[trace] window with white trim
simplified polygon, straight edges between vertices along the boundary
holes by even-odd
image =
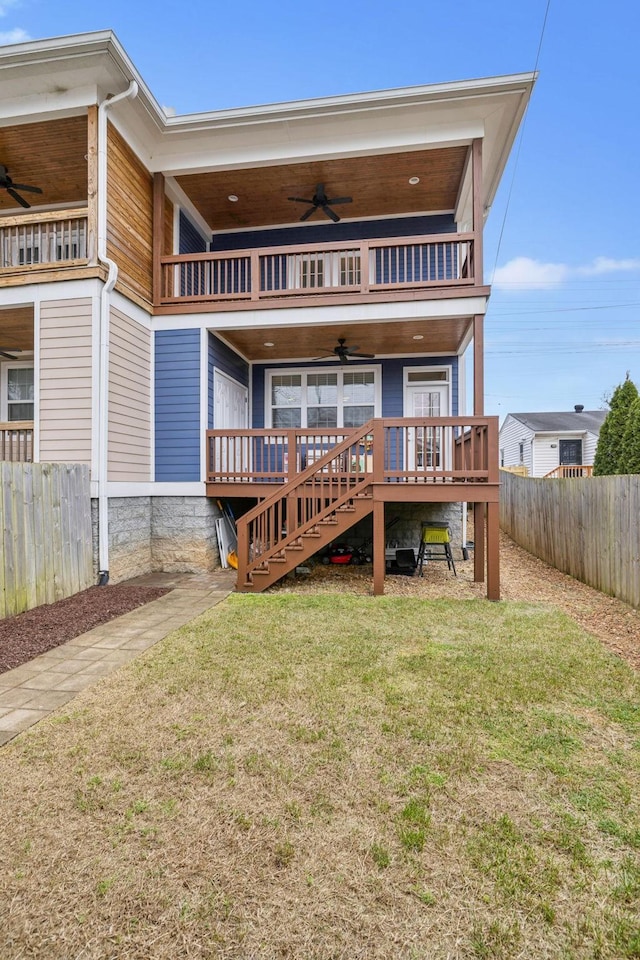
[[[357,428],[373,417],[380,415],[380,393],[379,370],[359,367],[350,370],[342,369],[303,371],[292,373],[270,373],[268,380],[267,392],[271,426],[278,429],[305,427],[313,429],[346,428]]]
[[[17,364],[2,364],[2,394],[0,398],[0,419],[8,422],[25,421],[32,421],[34,417],[34,367],[17,362]]]

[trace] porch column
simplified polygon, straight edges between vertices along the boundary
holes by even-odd
[[[484,582],[485,550],[485,503],[474,503],[474,582]]]
[[[155,173],[153,179],[153,227],[152,276],[152,297],[154,306],[159,306],[162,294],[161,258],[164,252],[164,203],[165,199],[164,182],[164,176],[160,173]]]
[[[87,207],[87,257],[90,265],[96,265],[98,261],[97,239],[98,223],[98,111],[97,105],[89,105],[88,110],[87,165],[88,174],[87,191],[88,202]]]
[[[476,285],[483,285],[483,234],[484,212],[484,194],[482,170],[482,139],[473,139],[472,148],[473,215],[474,251],[474,280]]]
[[[484,416],[484,319],[483,315],[475,315],[473,321],[473,374],[474,378],[473,389],[473,412],[474,416]]]
[[[376,596],[384,594],[384,581],[386,565],[385,560],[385,549],[386,545],[385,534],[385,506],[383,501],[375,501],[373,507],[373,591]]]
[[[499,542],[499,503],[487,503],[487,599],[494,601],[500,600],[500,565]]]

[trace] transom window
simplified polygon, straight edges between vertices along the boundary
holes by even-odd
[[[272,428],[286,428],[305,427],[316,429],[343,427],[348,428],[357,428],[379,413],[380,404],[376,370],[359,368],[351,370],[304,371],[284,374],[273,373],[270,377],[269,400]]]

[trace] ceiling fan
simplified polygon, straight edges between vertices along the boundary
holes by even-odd
[[[0,357],[4,357],[5,359],[12,360],[16,360],[19,358],[5,351],[8,349],[16,349],[9,347],[5,348],[0,346]]]
[[[352,357],[368,359],[374,359],[375,354],[357,352],[361,349],[357,344],[350,347],[346,345],[346,338],[338,338],[338,344],[334,347],[328,349],[326,353],[315,359],[322,359],[326,356],[336,356],[339,360],[341,364],[346,364]]]
[[[339,222],[340,218],[331,208],[330,205],[343,204],[352,202],[352,197],[346,197],[328,198],[326,194],[324,184],[320,183],[316,185],[316,189],[312,199],[308,199],[297,197],[288,197],[288,201],[310,204],[310,208],[300,217],[300,221],[306,221],[317,209],[321,209],[325,215],[335,222]]]
[[[9,175],[8,169],[4,164],[0,164],[0,187],[6,190],[8,194],[14,198],[23,208],[30,208],[31,205],[17,192],[18,190],[31,193],[42,194],[42,189],[38,187],[30,185],[14,183],[13,179]]]

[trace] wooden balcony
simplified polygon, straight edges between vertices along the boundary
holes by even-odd
[[[43,279],[50,279],[51,271],[70,268],[86,267],[89,261],[87,212],[85,208],[25,214],[0,218],[0,275],[5,285],[14,282],[24,282],[24,275],[28,276],[30,282],[43,273]]]
[[[32,421],[0,422],[0,461],[23,462],[33,462],[33,439],[34,425]]]
[[[494,500],[488,489],[495,486],[495,500],[499,481],[497,461],[497,417],[469,417],[375,419],[366,424],[365,438],[350,446],[344,455],[332,465],[332,475],[342,482],[365,479],[379,487],[377,497],[387,501],[421,501]],[[207,430],[207,494],[214,497],[269,497],[278,486],[291,483],[332,450],[362,431],[294,429],[290,430]]]
[[[359,302],[380,299],[406,299],[419,293],[423,296],[453,296],[476,292],[474,263],[475,235],[468,233],[360,241],[215,252],[157,258],[154,300],[157,308],[184,312],[204,307],[213,311],[306,304]]]

